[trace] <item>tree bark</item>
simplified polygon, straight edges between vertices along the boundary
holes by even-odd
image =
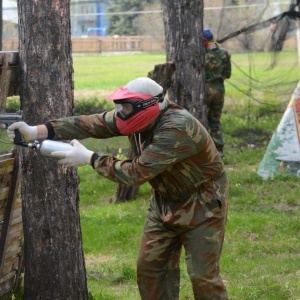
[[[165,95],[167,92],[172,83],[172,76],[175,70],[175,64],[172,62],[167,62],[167,63],[155,65],[154,70],[153,70],[148,73],[148,77],[155,81],[163,87],[163,94]]]
[[[60,167],[53,159],[43,157],[32,149],[20,148],[22,206],[23,212],[25,272],[24,287],[24,299],[63,300],[88,299],[87,286],[78,207],[79,206],[78,177],[76,169]],[[50,119],[73,114],[74,105],[73,92],[70,19],[70,0],[37,1],[33,0],[18,0],[19,20],[19,41],[21,80],[20,96],[24,119],[28,124],[33,125],[44,123]]]
[[[204,101],[205,76],[204,67],[204,62],[205,58],[203,40],[203,1],[195,0],[163,0],[163,10],[165,33],[165,38],[167,57],[167,62],[172,61],[175,65],[175,72],[173,73],[171,86],[168,91],[168,95],[170,99],[188,110],[207,128],[207,110]]]
[[[0,51],[2,51],[2,46],[3,42],[2,44],[3,32],[3,0],[0,0]]]
[[[137,197],[138,192],[139,188],[138,186],[132,186],[124,184],[119,183],[117,189],[116,194],[110,199],[110,203],[124,202],[129,201]],[[128,151],[127,157],[129,158],[133,158],[134,157],[133,152],[131,146]]]

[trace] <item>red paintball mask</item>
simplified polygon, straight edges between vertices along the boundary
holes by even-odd
[[[208,39],[207,38],[203,38],[204,43],[204,47],[207,48],[208,46]]]
[[[160,108],[159,103],[161,103],[165,100],[163,94],[161,94],[154,96],[148,94],[144,94],[129,92],[126,87],[121,87],[116,91],[111,94],[107,99],[114,101],[116,109],[116,125],[122,135],[129,135],[133,133],[139,132],[142,130],[157,118],[160,113]]]

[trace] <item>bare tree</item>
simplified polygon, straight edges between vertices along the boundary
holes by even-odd
[[[203,125],[207,127],[206,105],[204,103],[204,83],[205,79],[204,68],[204,62],[205,58],[203,40],[202,36],[203,32],[203,1],[193,0],[163,0],[163,7],[167,60],[168,62],[172,61],[175,65],[175,71],[172,77],[172,83],[168,91],[169,98],[183,107],[189,110],[197,119],[201,121]]]
[[[78,177],[76,170],[72,168],[66,169],[57,165],[55,161],[43,157],[31,149],[23,148],[20,150],[21,178],[21,187],[24,233],[25,277],[24,284],[25,294],[24,299],[59,299],[63,300],[88,299],[78,206],[79,206]],[[21,78],[20,96],[24,119],[30,125],[41,124],[52,118],[72,115],[74,106],[73,99],[73,83],[72,78],[73,72],[71,50],[70,15],[70,0],[55,1],[18,0],[19,22],[19,43]]]
[[[138,34],[143,35],[150,36],[158,42],[164,47],[165,43],[164,36],[164,32],[163,15],[161,11],[162,10],[161,6],[162,6],[160,2],[155,2],[153,3],[148,3],[144,4],[143,9],[145,11],[152,11],[152,13],[140,14],[137,18],[135,25],[137,29]]]

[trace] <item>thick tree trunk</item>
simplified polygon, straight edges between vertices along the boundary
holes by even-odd
[[[138,192],[139,188],[138,186],[132,186],[124,184],[119,183],[117,189],[116,194],[110,199],[110,203],[124,202],[129,201],[137,197]],[[128,158],[132,158],[134,157],[133,153],[132,148],[129,148],[127,156]]]
[[[72,168],[66,169],[58,165],[54,160],[43,157],[29,148],[22,148],[20,152],[21,160],[21,192],[23,204],[25,275],[24,285],[25,293],[24,299],[63,300],[88,299],[78,206],[79,202],[78,184],[79,180],[76,170]],[[70,5],[69,0],[58,1],[54,0],[43,1],[27,0],[18,0],[19,16],[19,42],[21,77],[21,86],[20,93],[24,120],[31,125],[40,124],[54,118],[73,114],[73,93],[71,44],[70,27]]]
[[[2,44],[3,32],[3,0],[0,0],[0,51],[2,51],[2,46],[3,42]]]
[[[172,83],[172,76],[175,70],[175,64],[172,62],[168,62],[164,64],[155,65],[154,70],[153,70],[148,73],[148,77],[155,81],[163,87],[163,94],[165,95],[167,92]]]
[[[204,85],[205,81],[204,64],[205,58],[203,40],[202,36],[203,32],[203,1],[195,0],[163,0],[163,7],[165,34],[165,39],[168,62],[173,61],[176,69],[173,74],[171,87],[169,88],[168,93],[170,99],[188,110],[207,127],[206,105],[204,103]]]

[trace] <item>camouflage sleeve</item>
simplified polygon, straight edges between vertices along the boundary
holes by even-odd
[[[224,49],[225,54],[223,60],[223,69],[222,76],[228,79],[231,77],[231,55],[225,50]]]
[[[121,135],[117,129],[115,123],[115,111],[103,112],[105,113],[91,115],[87,116],[81,116],[67,117],[54,120],[50,121],[55,133],[54,140],[65,140],[76,139],[80,140],[92,137],[101,139],[108,138]]]
[[[155,134],[152,143],[144,149],[141,155],[131,160],[126,160],[122,161],[115,158],[114,157],[104,156],[99,157],[94,166],[97,172],[101,175],[113,181],[130,185],[140,185],[150,180],[154,177],[163,172],[170,169],[173,165],[186,158],[197,154],[202,145],[205,144],[207,133],[201,124],[191,118],[184,124],[184,127],[172,126],[172,123],[167,123],[160,127],[158,131]]]

